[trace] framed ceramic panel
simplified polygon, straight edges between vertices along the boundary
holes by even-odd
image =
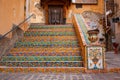
[[[72,3],[81,4],[97,4],[98,2],[98,0],[72,0]]]
[[[86,56],[87,54],[87,68],[90,69],[96,70],[100,69],[104,69],[104,48],[100,46],[89,46],[85,49],[88,49],[86,50],[87,52]]]

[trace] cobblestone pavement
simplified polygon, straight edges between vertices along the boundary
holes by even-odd
[[[68,73],[57,73],[59,74],[55,73],[0,73],[0,80],[120,80],[120,73],[102,73],[92,74],[94,73],[90,74],[86,74],[82,73],[80,74],[70,73],[72,74]]]
[[[105,59],[107,66],[107,68],[120,68],[120,51],[118,54],[114,54],[114,52],[112,51],[108,52],[106,52],[105,56],[106,58]]]

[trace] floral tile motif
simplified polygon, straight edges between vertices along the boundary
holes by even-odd
[[[91,46],[87,47],[87,63],[88,67],[87,65],[88,69],[98,70],[96,69],[104,69],[104,48],[100,46]]]

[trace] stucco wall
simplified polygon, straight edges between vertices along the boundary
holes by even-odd
[[[104,0],[98,0],[98,4],[96,5],[83,5],[82,8],[76,8],[75,4],[70,4],[72,5],[68,7],[70,8],[66,9],[66,13],[67,23],[72,23],[72,14],[77,13],[83,13],[85,11],[90,11],[97,12],[103,14],[104,12]],[[39,3],[40,0],[31,0],[30,3],[30,13],[34,13],[36,15],[31,19],[31,23],[45,23],[45,10],[42,8],[39,9],[35,7],[35,3]]]
[[[115,30],[116,42],[119,43],[120,46],[120,21],[119,23],[115,23]],[[120,1],[120,0],[114,0],[116,4],[117,3],[118,4],[117,7],[117,11],[119,11],[117,16],[120,17],[120,3],[119,5]]]
[[[38,3],[39,5],[40,1],[41,0],[30,0],[30,13],[33,13],[34,15],[34,17],[32,17],[30,22],[33,23],[45,23],[45,16],[44,18],[45,14],[44,16],[44,11],[42,7],[38,8],[36,7],[38,6],[34,6]]]
[[[24,4],[25,0],[0,0],[0,35],[2,35],[9,31],[11,28],[12,30],[12,25],[14,24],[18,24],[22,21],[24,20]]]

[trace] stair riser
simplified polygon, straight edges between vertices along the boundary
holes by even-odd
[[[46,36],[38,37],[40,36],[35,37],[29,36],[30,37],[25,37],[21,40],[18,41],[31,41],[29,40],[34,41],[39,41],[43,40],[48,41],[60,41],[73,40],[78,41],[77,37],[75,36]]]
[[[54,68],[44,68],[46,67],[42,68],[39,67],[37,68],[26,67],[28,68],[19,67],[17,68],[0,68],[0,72],[26,72],[24,73],[29,72],[33,72],[37,73],[35,72],[42,73],[54,73],[52,72],[57,73],[80,73],[81,75],[81,72],[85,72],[85,68],[81,67],[77,68],[74,67],[68,68],[63,67],[65,68],[56,68],[58,67]]]
[[[61,47],[68,48],[72,47],[75,48],[80,46],[78,45],[15,45],[14,48],[27,48],[25,47],[29,48],[33,48],[31,47],[37,48],[41,48],[39,47],[46,48],[50,48],[48,47],[55,48],[53,47],[59,48],[63,48]]]
[[[56,38],[49,38],[49,37],[45,38],[44,37],[43,38],[41,37],[41,38],[34,38],[34,37],[31,37],[31,38],[26,38],[26,39],[19,40],[19,42],[28,42],[29,41],[29,42],[34,42],[37,41],[37,42],[40,42],[40,41],[45,41],[45,42],[51,41],[52,42],[52,41],[55,42],[55,41],[77,41],[77,39],[76,38],[62,38],[62,37],[61,38],[57,38],[57,39]],[[32,39],[33,38],[33,39]]]
[[[66,28],[73,28],[73,26],[32,26],[28,29],[52,29],[63,28],[63,29]]]
[[[62,47],[64,48],[15,48],[11,49],[10,53],[11,51],[11,53],[14,52],[12,53],[17,52],[21,52],[26,53],[31,52],[32,53],[36,52],[41,53],[49,53],[53,52],[53,53],[66,52],[72,52],[73,53],[80,52],[80,48],[66,48]]]
[[[69,46],[67,47],[71,46],[75,47],[73,46],[78,46],[78,42],[76,41],[54,41],[56,42],[52,41],[53,42],[47,41],[49,42],[42,41],[38,42],[36,41],[34,42],[17,42],[15,43],[15,47],[23,47],[21,46],[26,47],[35,47],[44,46],[42,47],[47,46],[51,46],[49,47],[56,46],[64,46],[62,47],[67,46]]]
[[[65,33],[61,32],[37,32],[39,33],[35,32],[28,32],[23,35],[25,36],[75,36],[75,33],[71,32],[63,32]]]
[[[4,66],[15,67],[82,67],[82,63],[78,62],[0,62],[0,66]]]
[[[32,52],[26,53],[16,52],[18,53],[9,53],[5,56],[80,56],[81,55],[80,52],[75,53],[69,52],[65,53],[67,52],[55,53],[36,53],[38,52],[34,53],[30,53]]]
[[[20,56],[22,57],[18,56],[9,56],[7,57],[3,57],[1,61],[6,61],[4,62],[9,61],[80,61],[83,59],[79,56],[80,57],[75,57],[71,56],[67,57],[61,56],[63,57],[53,56],[44,56],[46,57],[42,56],[38,57],[40,56]]]
[[[41,31],[46,32],[44,31],[49,32],[66,32],[66,31],[70,32],[74,32],[74,29],[68,28],[64,29],[58,28],[56,29],[30,29],[26,32],[43,32]]]
[[[44,38],[40,37],[42,38],[35,38],[31,39],[33,38],[29,39],[24,39],[17,41],[17,43],[30,42],[44,42],[42,41],[47,42],[52,42],[50,43],[54,42],[52,43],[57,42],[67,42],[69,41],[74,42],[72,41],[76,42],[74,41],[78,42],[78,40],[76,39],[71,39],[73,38],[69,39],[62,39],[62,37],[57,39],[53,38],[48,38],[50,37]]]

